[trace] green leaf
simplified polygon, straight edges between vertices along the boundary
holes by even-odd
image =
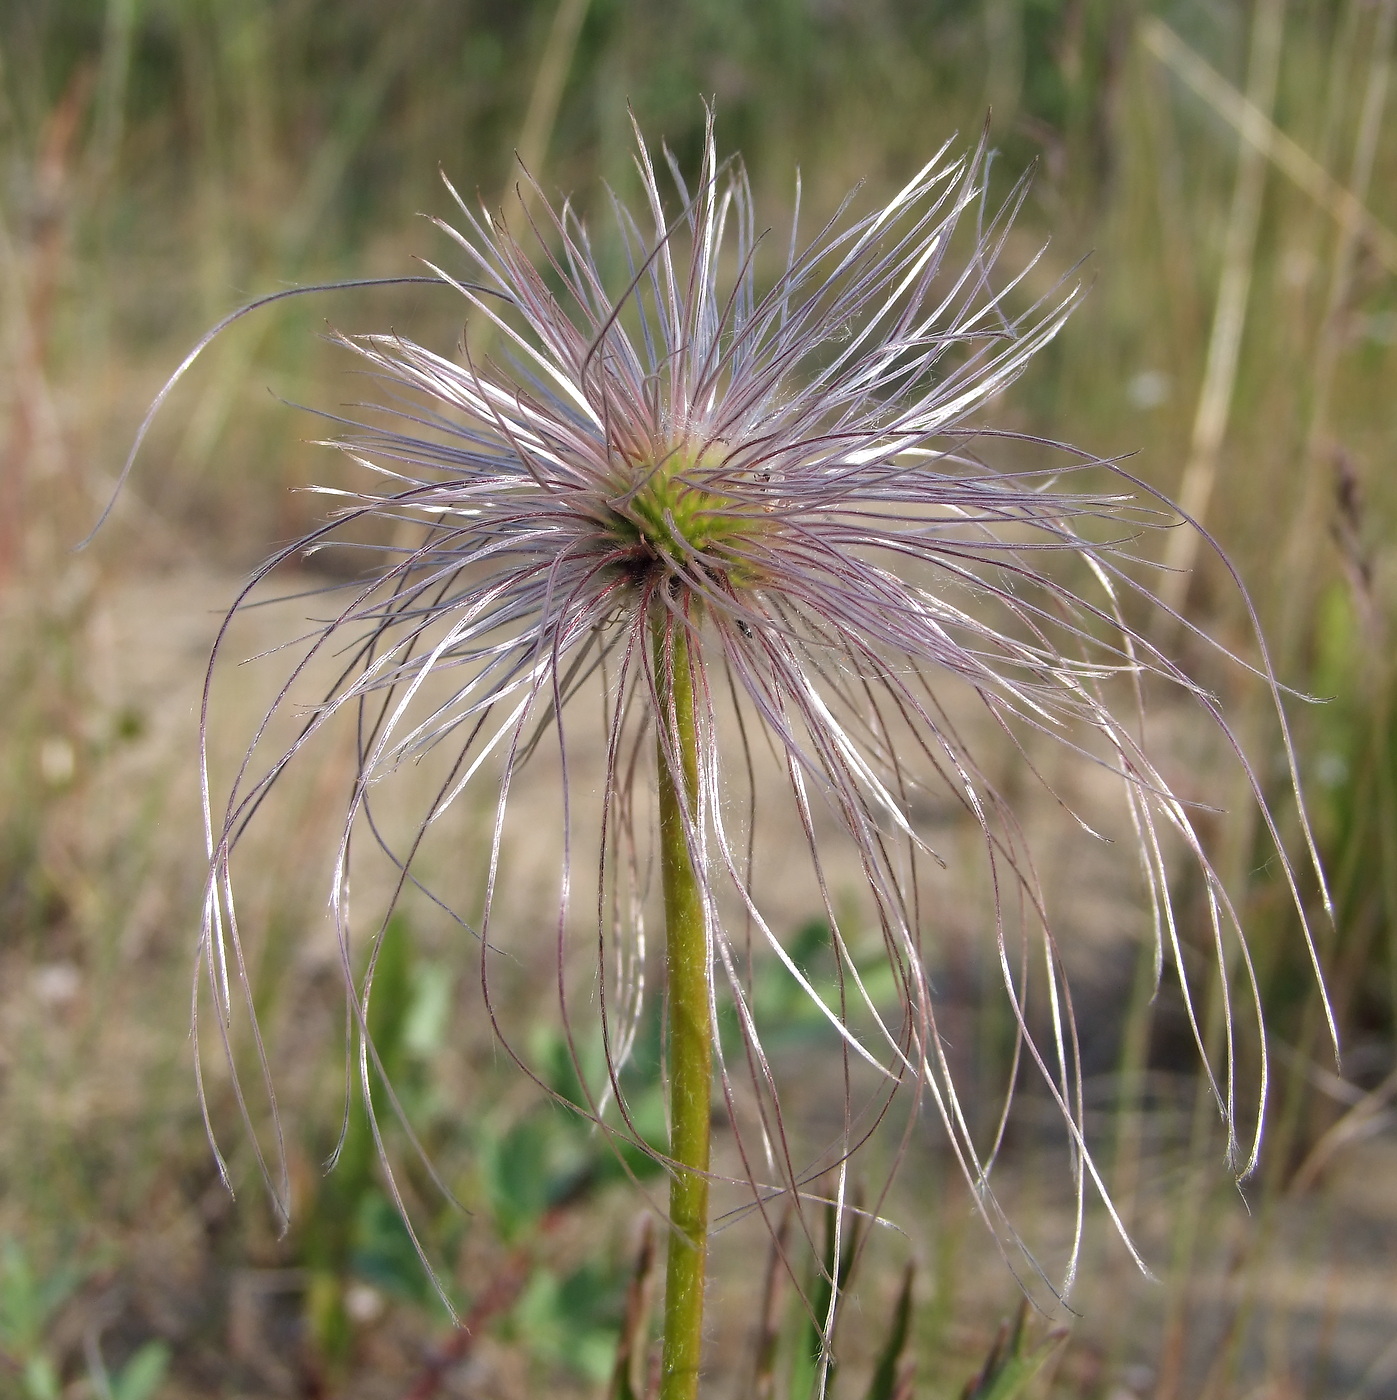
[[[914,1267],[910,1262],[906,1267],[891,1326],[873,1374],[867,1394],[867,1400],[894,1400],[909,1335],[914,1274]]]
[[[0,1248],[0,1339],[6,1350],[26,1357],[39,1347],[47,1323],[80,1282],[85,1271],[75,1266],[60,1267],[46,1277],[39,1277],[20,1244],[12,1238],[6,1238]]]
[[[601,1265],[592,1263],[562,1279],[545,1268],[536,1269],[515,1306],[512,1319],[518,1337],[534,1355],[597,1383],[607,1381],[613,1376],[617,1346],[617,1279],[608,1277]]]
[[[170,1349],[161,1341],[149,1341],[135,1352],[111,1383],[111,1400],[149,1400],[163,1381],[170,1359]]]
[[[412,970],[410,1000],[402,1026],[401,1039],[404,1050],[419,1059],[428,1060],[439,1051],[446,1041],[451,1024],[455,979],[445,964],[422,962]]]
[[[360,1198],[351,1234],[352,1246],[344,1273],[336,1280],[342,1305],[343,1288],[350,1273],[389,1294],[425,1307],[433,1306],[436,1294],[415,1247],[407,1226],[395,1203],[376,1189],[367,1192]]]
[[[1024,1333],[1029,1304],[1025,1298],[1020,1304],[1012,1324],[1006,1322],[1000,1328],[981,1372],[970,1380],[962,1393],[962,1400],[1017,1400],[1049,1359],[1066,1340],[1067,1332],[1059,1330],[1051,1333],[1034,1347],[1026,1351]]]
[[[24,1368],[24,1383],[27,1400],[58,1400],[61,1390],[57,1369],[51,1358],[45,1354],[40,1353],[29,1356]]]
[[[862,1217],[857,1210],[852,1214],[839,1259],[834,1256],[838,1236],[836,1208],[832,1202],[826,1204],[824,1256],[811,1288],[811,1310],[804,1319],[797,1352],[793,1360],[791,1394],[794,1400],[819,1393],[822,1376],[826,1392],[832,1383],[836,1367],[833,1358],[825,1353],[823,1329],[836,1288],[841,1295],[848,1283],[858,1251]]]

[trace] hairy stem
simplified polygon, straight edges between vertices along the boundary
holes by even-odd
[[[698,1393],[708,1235],[712,1048],[709,961],[701,886],[685,833],[684,809],[696,814],[698,762],[693,686],[688,636],[683,626],[657,623],[654,632],[655,665],[661,703],[659,753],[660,839],[666,934],[670,1157],[677,1163],[670,1189],[670,1230],[667,1259],[660,1400],[694,1400]],[[676,765],[682,775],[683,796],[676,786]]]

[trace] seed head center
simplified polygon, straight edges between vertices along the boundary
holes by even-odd
[[[711,442],[701,450],[679,447],[657,461],[633,463],[630,489],[615,505],[617,531],[658,564],[691,568],[697,561],[710,570],[718,568],[731,573],[731,548],[759,528],[763,515],[762,504],[742,488],[741,478],[726,468],[732,452],[727,443]]]

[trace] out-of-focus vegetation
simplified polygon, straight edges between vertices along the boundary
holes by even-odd
[[[1397,524],[1397,94],[1390,93],[1395,0],[515,0],[105,0],[5,0],[0,13],[0,703],[0,1396],[99,1396],[640,1394],[650,1251],[637,1245],[635,1175],[493,1053],[479,1024],[460,1025],[465,971],[444,931],[404,924],[389,941],[374,1030],[406,1113],[464,1212],[409,1166],[402,1185],[426,1252],[472,1330],[452,1333],[384,1181],[362,1107],[345,1103],[333,958],[316,939],[324,880],[312,852],[334,780],[304,796],[303,821],[266,855],[254,984],[280,1064],[297,1212],[284,1236],[260,1200],[228,1086],[211,1085],[208,1110],[244,1190],[234,1204],[216,1177],[191,1079],[185,1009],[203,870],[191,760],[202,653],[239,572],[308,525],[321,503],[289,489],[334,475],[315,423],[275,399],[332,407],[360,392],[320,330],[397,327],[449,349],[462,307],[417,286],[299,298],[240,323],[218,341],[164,410],[111,521],[88,552],[70,552],[98,517],[150,398],[202,330],[248,297],[289,284],[401,274],[450,252],[419,212],[451,216],[438,171],[495,206],[512,199],[516,148],[547,194],[571,192],[584,212],[631,179],[630,109],[689,166],[712,97],[724,150],[741,150],[774,228],[789,218],[797,165],[812,229],[857,181],[885,194],[956,130],[973,141],[988,113],[1004,189],[1031,160],[1039,165],[1014,241],[1021,262],[1051,239],[1030,289],[1046,289],[1084,256],[1092,295],[997,413],[1000,425],[1132,456],[1129,470],[1184,505],[1221,541],[1249,586],[1280,678],[1330,703],[1290,706],[1303,776],[1338,915],[1321,946],[1347,1056],[1336,1071],[1286,890],[1246,821],[1209,821],[1216,858],[1243,891],[1275,1050],[1271,1141],[1248,1221],[1224,1172],[1212,1109],[1178,1048],[1178,1008],[1152,990],[1141,927],[1118,927],[1080,984],[1095,1132],[1124,1214],[1164,1282],[1141,1282],[1101,1228],[1076,1298],[1084,1318],[1061,1346],[1033,1321],[992,1338],[1017,1297],[927,1130],[886,1209],[908,1236],[876,1232],[842,1327],[837,1394],[900,1395],[915,1357],[918,1396],[1397,1396],[1397,1157],[1392,1104],[1397,1095],[1397,735],[1392,650]],[[797,1394],[814,1371],[796,1287],[762,1265],[765,1234],[725,1231],[715,1266],[715,1394]],[[1247,617],[1221,564],[1164,536],[1144,543],[1172,568],[1161,589],[1198,627],[1251,655]],[[1287,770],[1262,688],[1215,676],[1204,644],[1179,627],[1167,638],[1221,694],[1267,788],[1283,794]],[[1023,1213],[1054,1231],[1061,1207],[1026,1130],[1007,1149]],[[1003,1025],[966,1016],[968,1044],[993,1059]],[[784,1034],[800,1054],[818,1034],[791,1005]],[[1178,764],[1211,763],[1177,735]],[[964,996],[983,972],[947,974]]]

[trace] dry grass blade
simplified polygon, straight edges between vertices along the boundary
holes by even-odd
[[[1354,191],[1333,178],[1317,161],[1187,45],[1159,18],[1150,15],[1142,19],[1140,30],[1144,45],[1232,124],[1244,140],[1259,150],[1286,176],[1339,222],[1351,222],[1388,271],[1397,272],[1397,234],[1378,219]]]
[[[1179,508],[1190,520],[1205,523],[1216,477],[1218,456],[1228,426],[1252,275],[1266,173],[1265,153],[1260,146],[1243,140],[1239,149],[1236,182],[1224,240],[1223,263],[1191,444],[1180,487]],[[1279,70],[1284,27],[1284,0],[1261,0],[1254,13],[1245,105],[1269,126]],[[1200,540],[1196,530],[1178,530],[1171,535],[1164,562],[1172,573],[1161,582],[1160,597],[1167,608],[1176,613],[1183,610],[1191,572],[1198,556]],[[1155,31],[1146,28],[1147,44]]]

